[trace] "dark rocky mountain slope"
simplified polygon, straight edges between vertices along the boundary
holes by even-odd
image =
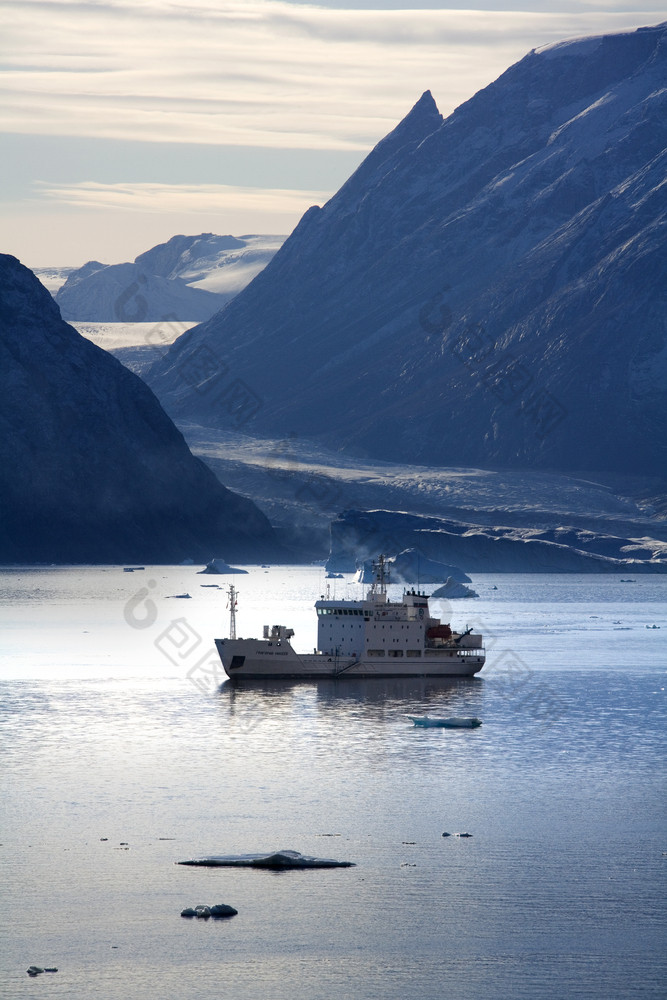
[[[222,311],[181,337],[149,375],[150,383],[174,418],[227,427],[232,418],[216,401],[231,371],[258,399],[252,433],[269,436],[294,434],[375,457],[428,464],[653,474],[667,467],[667,87],[667,25],[631,32],[577,40],[533,51],[443,121],[428,91],[323,208],[312,207],[264,271]]]
[[[7,563],[60,562],[175,562],[190,558],[201,561],[217,556],[238,560],[262,560],[278,550],[269,523],[251,502],[226,490],[203,463],[192,456],[184,440],[147,386],[109,355],[86,340],[62,320],[57,306],[35,276],[14,257],[0,254],[0,561]]]

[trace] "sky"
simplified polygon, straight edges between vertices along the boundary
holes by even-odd
[[[666,0],[484,0],[468,7],[420,0],[414,6],[400,0],[322,0],[317,4],[293,0],[0,0],[0,252],[13,254],[29,267],[76,266],[93,259],[108,263],[125,261],[178,233],[289,234],[309,205],[322,204],[339,188],[373,146],[399,122],[428,88],[445,116],[534,48],[565,38],[632,29],[667,20]]]

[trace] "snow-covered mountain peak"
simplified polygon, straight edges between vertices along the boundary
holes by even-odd
[[[642,27],[630,32],[620,32],[612,34],[576,37],[548,43],[533,50],[534,53],[550,58],[570,57],[579,58],[589,58],[605,44],[613,44],[613,39],[624,39],[633,35],[643,37],[649,34],[659,33],[667,27],[667,21],[657,25]]]
[[[244,248],[245,241],[229,235],[218,236],[209,232],[195,236],[176,235],[165,243],[156,246],[136,257],[134,262],[149,273],[168,278],[180,277],[184,266],[196,259],[210,259],[224,252]]]
[[[195,236],[179,235],[137,256],[134,261],[107,266],[94,261],[70,272],[56,296],[65,318],[72,321],[125,322],[133,319],[137,322],[159,320],[167,315],[178,321],[202,321],[222,308],[264,268],[282,244],[284,236],[251,235],[240,237],[204,233]]]

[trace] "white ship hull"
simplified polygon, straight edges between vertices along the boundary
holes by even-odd
[[[285,639],[277,643],[261,639],[216,639],[215,643],[226,674],[231,679],[289,679],[400,677],[471,677],[482,669],[485,659],[484,651],[480,648],[463,649],[455,647],[422,650],[421,656],[412,658],[387,656],[359,659],[352,656],[335,656],[324,653],[298,654]]]

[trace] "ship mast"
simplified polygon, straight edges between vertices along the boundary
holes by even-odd
[[[372,566],[373,572],[373,580],[370,593],[376,595],[386,596],[386,586],[389,576],[389,568],[386,564],[384,555],[380,553],[377,563],[373,562]]]
[[[230,624],[229,637],[232,641],[236,639],[236,612],[238,592],[234,586],[230,583],[228,591],[228,607],[230,611]]]

